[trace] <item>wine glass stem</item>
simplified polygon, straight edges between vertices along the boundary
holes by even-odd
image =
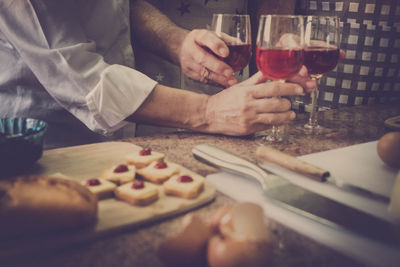
[[[278,126],[272,126],[271,133],[272,137],[271,138],[272,140],[277,141],[280,139],[280,128],[279,130]]]
[[[284,141],[286,137],[285,135],[286,133],[286,127],[285,125],[275,126],[276,125],[272,126],[271,133],[272,137],[271,138],[272,141]],[[281,83],[285,83],[285,80],[278,80],[277,82]],[[281,98],[281,96],[275,96],[275,98]]]
[[[286,135],[287,131],[286,130],[285,125],[276,126],[274,125],[267,131],[262,131],[257,134],[258,137],[262,137],[259,139],[263,141],[274,142],[279,142],[286,141],[287,137]],[[286,81],[284,80],[278,80],[277,82],[283,83]],[[274,98],[280,98],[280,96],[274,96]]]
[[[317,78],[313,78],[316,82],[317,83],[317,87],[315,88],[311,94],[311,108],[308,124],[309,127],[312,128],[318,127],[318,98],[319,94],[318,85],[319,79]]]

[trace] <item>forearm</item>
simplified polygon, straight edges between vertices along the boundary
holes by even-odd
[[[161,56],[179,65],[179,53],[183,40],[189,31],[177,26],[171,20],[152,5],[143,0],[132,0],[132,4],[131,6],[132,12],[131,21],[133,26],[134,42],[140,42],[140,45]]]
[[[128,120],[132,120],[138,122],[144,122],[164,126],[184,128],[201,132],[237,136],[247,135],[259,131],[267,129],[271,124],[274,125],[286,124],[295,118],[295,113],[290,110],[290,102],[285,98],[277,98],[274,96],[284,96],[304,94],[305,90],[299,84],[305,84],[308,80],[299,76],[297,78],[298,84],[292,83],[266,82],[261,72],[246,80],[214,95],[208,95],[198,94],[190,91],[175,89],[161,85],[157,85],[149,96]]]
[[[185,90],[181,90],[165,86],[158,84],[150,95],[134,114],[127,119],[136,122],[140,122],[162,126],[182,128],[203,131],[207,132],[207,128],[208,124],[205,116],[207,104],[209,96],[195,93]]]

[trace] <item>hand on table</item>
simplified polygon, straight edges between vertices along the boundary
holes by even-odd
[[[276,125],[287,124],[296,117],[295,113],[290,110],[291,104],[289,100],[285,98],[274,98],[277,96],[301,95],[315,88],[315,82],[307,78],[305,67],[300,73],[291,79],[292,82],[281,83],[279,82],[265,82],[266,78],[262,76],[260,71],[245,81],[226,89],[215,95],[210,96],[207,105],[206,115],[210,132],[239,136],[249,134],[267,129],[272,125]]]
[[[222,85],[228,87],[238,82],[233,75],[234,73],[233,69],[206,49],[207,48],[217,55],[225,58],[229,53],[228,48],[223,40],[218,37],[214,32],[203,29],[199,30],[192,30],[183,41],[179,55],[179,59],[182,70],[185,75],[193,79],[206,83],[210,82]]]

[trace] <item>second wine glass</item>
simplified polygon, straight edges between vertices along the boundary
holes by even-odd
[[[318,84],[320,79],[324,74],[333,70],[336,66],[338,62],[340,54],[339,45],[339,18],[335,16],[307,16],[305,19],[305,37],[304,60],[304,65],[308,68],[308,73],[312,79],[316,80],[318,86]],[[305,132],[309,134],[318,134],[327,132],[330,130],[318,124],[318,102],[319,92],[318,87],[311,93],[311,108],[309,120],[304,126]]]
[[[299,72],[303,64],[303,57],[304,29],[302,16],[282,15],[261,15],[258,30],[256,47],[256,61],[258,69],[263,73],[263,75],[271,80],[282,82]],[[280,142],[285,140],[285,126],[272,126],[271,130],[262,132],[256,134],[257,139],[273,142]]]
[[[229,54],[227,57],[223,58],[216,56],[232,67],[235,72],[239,71],[246,67],[249,63],[251,56],[251,33],[250,16],[246,14],[213,14],[211,26],[211,30],[213,31],[225,42],[229,49]]]

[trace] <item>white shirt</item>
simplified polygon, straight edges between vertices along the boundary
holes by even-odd
[[[86,125],[90,130],[108,136],[128,123],[123,120],[137,110],[157,83],[143,74],[133,69],[134,65],[133,53],[130,40],[129,0],[1,0],[0,5],[0,117],[31,117],[43,119],[49,122],[58,122],[57,126],[66,125],[65,132],[86,129],[78,124],[76,118]],[[64,138],[68,138],[68,134],[64,134]],[[71,125],[78,126],[71,129]]]

